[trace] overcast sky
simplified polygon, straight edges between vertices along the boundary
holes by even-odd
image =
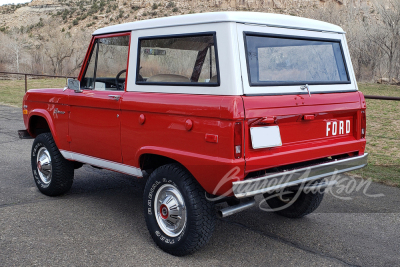
[[[31,2],[31,0],[0,0],[0,5],[8,4],[12,4],[15,3],[13,4],[24,3]]]

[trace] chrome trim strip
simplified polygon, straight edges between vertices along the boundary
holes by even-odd
[[[91,165],[115,171],[138,177],[143,177],[143,173],[142,173],[141,169],[131,166],[106,160],[89,156],[69,151],[64,150],[60,150],[60,151],[64,158],[84,163]]]
[[[243,198],[265,193],[269,191],[279,190],[288,187],[308,182],[329,176],[362,168],[367,165],[368,153],[364,153],[363,155],[321,164],[289,171],[277,173],[253,179],[245,180],[232,183],[233,192],[236,198]]]

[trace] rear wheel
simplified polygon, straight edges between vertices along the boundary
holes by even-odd
[[[264,197],[267,203],[271,208],[274,212],[282,216],[290,218],[300,218],[306,215],[311,213],[317,209],[322,201],[324,193],[322,192],[300,192],[297,190],[289,190],[283,191],[284,194],[264,194]]]
[[[155,243],[166,252],[178,256],[182,256],[193,253],[202,247],[209,241],[215,226],[215,211],[214,204],[205,198],[205,192],[190,173],[178,164],[169,164],[157,168],[149,177],[144,190],[144,213],[148,229]]]
[[[37,136],[33,142],[31,154],[31,162],[32,170],[35,182],[39,190],[44,194],[50,196],[57,196],[66,193],[72,186],[74,175],[74,163],[67,160],[62,156],[55,143],[51,133],[42,133]]]

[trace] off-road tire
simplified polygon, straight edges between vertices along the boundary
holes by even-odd
[[[284,202],[277,197],[275,197],[268,199],[271,195],[269,194],[264,194],[264,198],[265,198],[268,205],[273,209],[278,209],[275,211],[274,212],[282,216],[290,218],[300,218],[305,216],[311,213],[316,210],[319,206],[324,196],[324,192],[314,192],[316,193],[311,192],[305,193],[306,192],[301,192],[296,200],[288,207],[283,209],[279,209],[279,208],[288,203]],[[283,197],[290,197],[290,195],[286,195]],[[295,195],[296,191],[293,195]]]
[[[38,135],[35,139],[32,146],[31,155],[31,163],[34,180],[39,190],[44,194],[50,196],[56,196],[61,195],[69,191],[73,183],[74,173],[74,163],[65,159],[61,154],[55,143],[51,133],[47,132]],[[51,172],[49,180],[46,184],[41,178],[40,179],[37,161],[38,153],[41,149],[41,148],[45,148],[50,156],[51,160]]]
[[[215,225],[216,213],[214,203],[207,200],[205,196],[205,191],[188,171],[179,164],[167,164],[156,169],[149,177],[145,187],[143,199],[144,210],[144,214],[148,230],[154,241],[161,249],[170,254],[177,256],[182,256],[190,254],[198,250],[207,244],[212,235]],[[156,218],[155,207],[157,192],[161,192],[163,187],[171,187],[177,188],[184,201],[186,216],[186,222],[182,231],[179,235],[174,237],[167,234],[160,226]]]

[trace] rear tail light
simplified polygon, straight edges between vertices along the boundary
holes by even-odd
[[[236,122],[234,128],[234,154],[235,158],[241,158],[242,156],[242,123],[240,122]]]
[[[366,134],[366,112],[367,111],[363,110],[361,112],[361,138],[365,138]]]

